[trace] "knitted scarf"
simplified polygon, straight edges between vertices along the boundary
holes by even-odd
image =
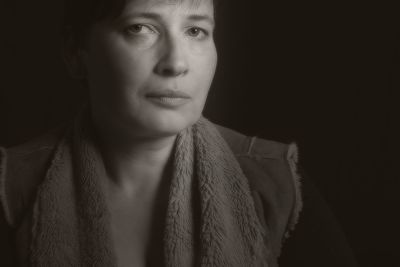
[[[259,223],[247,181],[241,170],[239,164],[216,128],[203,117],[196,124],[181,132],[176,138],[172,173],[163,242],[164,250],[165,266],[177,267],[200,266],[232,266],[236,267],[255,266],[268,266],[267,260],[269,252],[264,243],[265,231]],[[81,118],[59,144],[45,179],[39,188],[34,207],[31,254],[31,266],[90,266],[109,267],[118,266],[110,234],[110,217],[104,193],[98,178],[106,174],[101,155],[87,127],[87,121]],[[193,201],[198,201],[198,208],[194,209]]]

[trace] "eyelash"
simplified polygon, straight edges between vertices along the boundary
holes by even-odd
[[[133,24],[128,26],[124,31],[129,34],[139,34],[139,32],[134,32],[133,29],[135,27],[140,27],[141,29],[140,30],[144,29],[142,28],[147,28],[150,31],[154,33],[158,33],[157,32],[152,26],[145,24],[141,24],[137,23],[139,24]]]
[[[191,36],[197,38],[201,32],[204,36],[204,37],[198,39],[202,39],[205,38],[209,36],[209,32],[206,30],[202,28],[193,26],[194,27],[189,27],[187,31],[188,32],[192,30],[197,30],[199,34],[195,35],[188,34]]]
[[[125,32],[130,35],[140,34],[140,33],[143,28],[147,28],[150,31],[154,33],[158,33],[158,32],[153,26],[146,24],[142,24],[138,23],[136,24],[132,24],[125,28],[124,32]],[[194,26],[190,26],[192,27],[187,27],[186,33],[187,32],[189,36],[200,39],[203,39],[209,36],[209,32],[206,30],[200,27]],[[198,34],[197,35],[193,35],[189,33],[192,30],[197,30],[198,32]],[[135,31],[134,27],[140,27],[140,29],[139,31]],[[199,36],[201,32],[204,36],[199,38]]]

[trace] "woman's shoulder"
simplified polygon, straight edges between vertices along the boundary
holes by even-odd
[[[260,178],[265,172],[274,173],[273,178],[282,179],[284,176],[296,181],[296,186],[300,178],[297,170],[298,158],[298,148],[297,144],[293,142],[288,144],[272,140],[265,139],[254,136],[248,136],[237,131],[214,123],[215,126],[232,151],[238,161],[245,172],[249,165],[253,168],[261,170],[261,174],[255,177]],[[261,180],[265,180],[262,176]]]
[[[0,147],[0,198],[4,214],[7,220],[10,225],[16,225],[20,219],[20,214],[23,214],[26,206],[33,202],[35,190],[47,171],[47,167],[50,163],[51,157],[55,149],[65,130],[65,124],[47,132],[33,139],[18,145],[9,147]]]
[[[262,224],[270,230],[272,240],[277,243],[275,247],[279,248],[289,231],[293,230],[298,220],[299,215],[302,208],[302,200],[300,184],[300,177],[297,170],[298,156],[298,149],[295,143],[286,144],[253,136],[248,136],[231,129],[215,124],[221,135],[225,140],[235,156],[239,163],[243,172],[247,178],[254,198],[254,203]],[[280,251],[274,252],[279,255]]]
[[[298,156],[298,149],[296,144],[292,143],[288,144],[272,140],[265,139],[254,136],[249,136],[241,133],[237,131],[214,123],[215,127],[216,127],[231,149],[234,154],[238,156],[243,156],[243,155],[266,158],[274,159],[279,160],[285,160],[290,159],[297,160]]]

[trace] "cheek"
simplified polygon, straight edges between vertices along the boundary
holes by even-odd
[[[131,48],[121,45],[111,44],[97,45],[96,49],[91,52],[89,59],[89,76],[90,84],[95,90],[99,90],[111,97],[116,97],[119,95],[123,97],[136,92],[140,89],[143,83],[151,70],[151,56],[142,52],[140,53]]]
[[[217,61],[217,55],[215,47],[214,48],[209,50],[207,53],[203,53],[201,56],[197,57],[196,61],[194,65],[196,66],[196,72],[199,77],[200,83],[203,88],[204,91],[208,92],[208,90],[214,77],[216,69]]]
[[[196,75],[196,79],[192,79],[192,82],[195,82],[195,86],[197,87],[197,97],[193,112],[197,113],[201,113],[204,107],[209,90],[215,73],[217,62],[217,54],[215,49],[211,49],[208,53],[204,53],[198,57],[194,61],[195,71]]]
[[[99,65],[92,67],[96,68],[100,68],[103,70],[101,74],[105,76],[104,78],[109,77],[116,86],[120,83],[123,84],[137,77],[141,77],[143,71],[146,66],[140,56],[136,55],[128,50],[126,49],[114,49],[106,51],[97,55],[98,58],[102,59],[102,62],[97,62]]]

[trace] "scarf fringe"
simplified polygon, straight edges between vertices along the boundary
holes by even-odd
[[[287,158],[290,168],[294,182],[295,194],[295,204],[292,213],[292,215],[289,220],[288,231],[285,236],[287,239],[289,236],[289,231],[293,231],[299,219],[300,213],[303,207],[301,188],[301,180],[302,180],[300,175],[298,172],[297,166],[299,157],[298,154],[298,147],[296,143],[291,143],[289,146],[287,154]]]

